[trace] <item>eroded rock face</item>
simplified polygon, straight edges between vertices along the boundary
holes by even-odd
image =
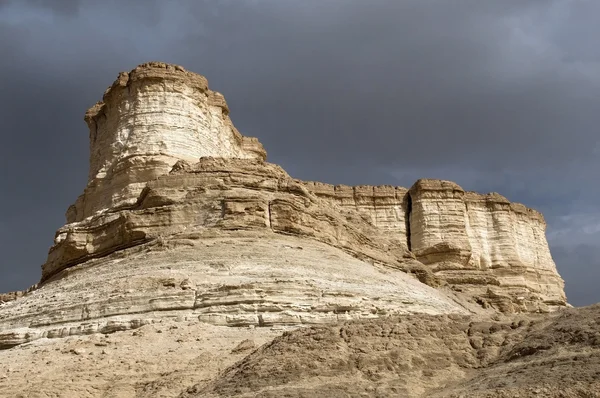
[[[457,398],[596,397],[600,395],[600,348],[597,322],[600,308],[596,306],[560,311],[547,316],[516,315],[497,321],[479,320],[474,317],[413,315],[396,318],[370,320],[315,327],[288,332],[266,344],[223,372],[212,382],[201,382],[183,393],[179,398],[206,397],[316,397],[358,397]]]
[[[431,314],[468,313],[466,309],[442,292],[421,283],[400,270],[382,266],[374,266],[330,245],[311,239],[265,231],[202,229],[190,229],[166,239],[159,239],[81,263],[62,272],[60,279],[49,283],[18,300],[5,304],[0,312],[0,348],[6,348],[41,338],[54,338],[133,329],[165,319],[182,317],[215,325],[270,327],[277,325],[309,325],[418,312]]]
[[[481,195],[467,192],[452,182],[420,179],[411,189],[388,186],[336,186],[293,179],[281,167],[265,162],[266,153],[257,139],[243,137],[232,124],[224,97],[208,89],[206,79],[178,66],[153,62],[121,74],[99,102],[85,114],[90,131],[90,173],[87,187],[67,213],[67,224],[58,230],[42,272],[42,287],[0,309],[0,347],[7,347],[44,337],[56,337],[135,328],[165,317],[184,316],[215,324],[233,326],[300,325],[419,312],[434,314],[547,311],[566,304],[562,282],[549,252],[542,215],[495,194]]]
[[[179,66],[156,62],[152,62],[139,66],[128,73],[123,72],[104,94],[103,99],[87,111],[85,119],[90,131],[90,158],[89,181],[84,193],[67,212],[67,222],[75,222],[100,212],[135,203],[145,183],[169,172],[174,164],[179,160],[195,161],[204,156],[231,158],[266,159],[266,152],[256,139],[242,136],[234,127],[229,117],[229,110],[223,96],[219,93],[209,90],[207,80],[202,76],[187,71]]]
[[[520,204],[511,203],[497,192],[485,195],[465,191],[455,183],[437,180],[419,180],[410,190],[411,209],[410,216],[410,249],[418,260],[427,265],[439,276],[451,284],[464,286],[474,296],[493,302],[504,312],[545,310],[547,306],[551,307],[565,305],[564,283],[558,274],[550,253],[545,234],[546,224],[541,214]]]
[[[211,158],[203,158],[197,163],[192,165],[182,161],[176,164],[171,172],[147,183],[134,204],[125,209],[98,213],[80,222],[68,224],[57,231],[54,245],[50,250],[48,261],[44,264],[42,280],[46,280],[64,269],[92,258],[97,258],[121,249],[193,230],[207,229],[228,230],[259,230],[315,239],[374,262],[406,270],[411,266],[421,266],[397,239],[390,239],[367,220],[354,212],[340,213],[338,209],[320,200],[301,183],[291,178],[278,166],[258,160]]]
[[[364,219],[391,238],[407,249],[409,244],[407,235],[409,207],[409,202],[406,188],[390,186],[372,186],[366,185],[360,186],[334,185],[317,182],[306,182],[307,188],[316,195],[350,212],[356,212]]]
[[[336,186],[315,182],[306,183],[307,188],[318,196],[341,208],[343,212],[356,213],[390,239],[405,248],[438,277],[460,291],[467,292],[484,306],[491,305],[504,312],[534,311],[546,311],[565,304],[564,282],[558,274],[545,237],[546,224],[542,214],[521,204],[511,203],[498,193],[484,194],[464,191],[458,184],[449,181],[421,179],[409,189],[390,186]]]

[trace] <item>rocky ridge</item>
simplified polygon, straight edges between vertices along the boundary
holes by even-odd
[[[121,75],[84,117],[90,129],[90,170],[87,188],[67,212],[67,224],[58,230],[43,270],[40,287],[0,308],[0,347],[10,347],[42,338],[71,336],[125,330],[179,316],[217,325],[239,326],[307,325],[409,313],[443,314],[545,312],[567,305],[562,280],[558,274],[545,238],[545,223],[541,214],[495,194],[482,195],[467,192],[452,182],[420,179],[410,189],[387,186],[336,186],[293,179],[280,167],[266,162],[266,152],[256,139],[243,137],[232,124],[224,97],[208,89],[206,79],[179,66],[152,62]]]

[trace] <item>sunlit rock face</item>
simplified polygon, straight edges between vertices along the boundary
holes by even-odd
[[[57,231],[38,287],[19,295],[7,295],[0,305],[0,349],[44,337],[60,337],[133,328],[168,317],[179,317],[228,326],[303,325],[408,313],[450,314],[548,311],[566,304],[562,280],[558,274],[545,238],[545,223],[541,214],[495,194],[481,195],[465,191],[455,183],[438,180],[418,180],[412,187],[331,185],[294,179],[279,166],[265,162],[266,152],[256,139],[242,136],[233,126],[225,100],[220,94],[210,91],[205,78],[175,65],[151,62],[121,75],[84,117],[90,129],[90,166],[88,186],[67,213],[67,223]]]
[[[223,96],[219,93],[209,90],[207,81],[203,76],[189,72],[180,66],[153,62],[141,65],[128,73],[121,73],[116,81],[107,89],[102,100],[87,111],[85,119],[90,131],[90,164],[88,182],[85,192],[67,212],[67,222],[79,221],[96,213],[134,203],[146,182],[167,173],[178,160],[194,161],[204,156],[231,158],[266,159],[266,152],[256,139],[242,136],[234,127],[229,117],[229,110]]]
[[[307,188],[321,198],[339,207],[340,211],[358,214],[388,238],[405,248],[438,277],[456,290],[468,293],[484,306],[492,306],[506,312],[533,311],[546,311],[565,304],[564,282],[558,274],[545,237],[546,224],[541,214],[520,204],[512,203],[498,193],[484,194],[464,191],[458,184],[448,181],[423,179],[416,182],[410,190],[402,187],[384,186],[355,186],[333,185],[316,182],[306,182]]]
[[[512,203],[497,193],[484,195],[465,191],[455,183],[438,180],[420,180],[410,189],[410,249],[418,260],[427,265],[438,275],[453,285],[461,285],[475,296],[495,302],[506,311],[518,310],[535,311],[565,304],[564,283],[558,274],[548,246],[545,233],[546,224],[541,214],[520,204]]]

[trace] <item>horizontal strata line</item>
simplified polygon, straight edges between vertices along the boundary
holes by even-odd
[[[111,254],[122,251],[129,248],[145,244],[155,240],[155,238],[150,239],[146,239],[133,241],[126,244],[115,247],[110,248],[98,253],[93,253],[64,264],[45,277],[42,277],[38,285],[38,289],[48,282],[58,279],[65,270],[70,269],[84,262],[94,259],[98,258],[105,257]]]
[[[109,322],[111,317],[128,316],[142,315],[156,312],[158,313],[171,311],[175,311],[194,310],[195,308],[193,304],[189,306],[181,306],[170,308],[164,308],[150,309],[147,311],[142,311],[126,312],[113,314],[106,316],[102,316],[92,317],[84,319],[67,321],[62,322],[58,321],[53,323],[35,324],[37,325],[30,326],[30,328],[42,328],[49,327],[72,324],[73,323],[79,323],[79,326],[86,325],[86,323],[92,324],[95,323],[94,321],[105,319]],[[0,336],[5,332],[0,331]],[[125,320],[126,322],[131,320]]]

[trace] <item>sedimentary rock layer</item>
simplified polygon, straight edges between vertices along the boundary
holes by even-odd
[[[356,212],[378,229],[384,232],[391,238],[397,241],[408,249],[407,229],[408,220],[407,215],[410,210],[407,198],[407,189],[402,187],[386,186],[374,186],[364,185],[360,186],[334,185],[317,182],[307,182],[306,185],[309,190],[319,197],[337,205],[345,210]]]
[[[43,269],[44,280],[63,269],[95,257],[194,227],[233,229],[264,228],[275,232],[313,237],[321,241],[385,264],[407,269],[407,258],[415,257],[449,284],[466,290],[483,305],[493,305],[505,311],[547,309],[539,305],[564,305],[563,283],[552,260],[545,237],[545,223],[540,213],[512,203],[497,194],[482,195],[466,192],[455,183],[437,180],[419,180],[411,189],[389,186],[345,186],[293,180],[280,168],[264,163],[266,154],[257,140],[241,136],[232,125],[224,96],[209,90],[205,78],[175,65],[148,63],[120,75],[98,103],[87,112],[86,121],[90,129],[90,171],[88,187],[68,213],[68,224],[57,232],[56,242]],[[196,163],[201,156],[214,158]],[[432,281],[431,274],[422,279]]]
[[[542,214],[521,204],[511,203],[498,193],[484,194],[465,192],[458,184],[448,181],[423,179],[416,182],[410,190],[401,187],[383,186],[337,186],[315,182],[306,183],[307,188],[321,198],[340,207],[341,211],[357,213],[390,238],[398,241],[442,279],[461,290],[468,291],[484,305],[495,305],[505,311],[536,311],[564,305],[566,301],[563,289],[564,284],[557,272],[545,236],[546,225]]]
[[[103,212],[79,222],[67,224],[57,231],[54,244],[42,269],[42,279],[46,280],[64,269],[92,258],[97,258],[120,249],[191,230],[208,229],[233,230],[241,229],[248,230],[255,229],[312,238],[342,249],[357,256],[392,267],[408,270],[412,266],[421,266],[396,239],[390,239],[367,220],[354,212],[342,214],[336,208],[322,202],[302,184],[289,177],[280,167],[258,160],[211,158],[204,158],[194,165],[181,161],[176,164],[171,172],[147,183],[133,206],[113,211]]]
[[[87,187],[67,213],[67,224],[58,230],[42,272],[42,286],[19,299],[3,305],[0,311],[0,345],[9,346],[40,337],[51,337],[137,327],[161,317],[182,314],[210,323],[232,325],[305,324],[410,312],[434,313],[547,311],[566,304],[562,282],[547,247],[544,218],[537,212],[509,202],[498,194],[481,195],[467,192],[453,182],[421,179],[410,189],[388,186],[338,186],[292,179],[281,167],[265,162],[265,151],[256,139],[244,137],[234,128],[223,96],[209,89],[205,78],[173,65],[149,62],[121,75],[85,117],[90,130],[90,173]]]
[[[232,124],[224,97],[219,93],[209,90],[207,81],[203,76],[189,72],[180,66],[153,62],[141,65],[128,73],[123,72],[104,94],[103,99],[87,111],[85,120],[89,127],[90,151],[89,181],[84,193],[67,212],[67,222],[75,222],[105,210],[134,203],[146,182],[170,171],[173,164],[180,160],[194,161],[204,156],[266,159],[266,153],[261,145],[255,138],[243,137]]]
[[[566,301],[563,289],[564,283],[558,274],[550,253],[545,234],[546,224],[541,214],[520,204],[511,203],[498,193],[483,195],[465,191],[455,183],[437,180],[420,180],[410,189],[410,248],[417,259],[425,264],[451,284],[468,285],[473,294],[486,295],[492,300],[500,295],[512,297],[508,306],[515,305],[524,310],[539,310],[540,301],[550,306],[564,305]]]
[[[600,317],[600,306],[566,310],[545,317],[520,315],[493,321],[461,316],[432,316],[416,315],[318,326],[288,332],[256,350],[209,382],[203,380],[179,397],[186,398],[312,397],[317,398],[344,397],[463,398],[529,398],[534,397],[555,398],[600,397],[600,341],[597,322]]]
[[[181,318],[218,325],[239,326],[306,325],[418,312],[432,314],[467,313],[466,309],[443,293],[423,284],[401,271],[359,260],[350,254],[314,239],[259,230],[222,230],[189,227],[186,231],[86,261],[63,271],[60,279],[49,283],[17,300],[3,305],[0,310],[0,349],[42,338],[54,338],[132,329],[167,318]]]

